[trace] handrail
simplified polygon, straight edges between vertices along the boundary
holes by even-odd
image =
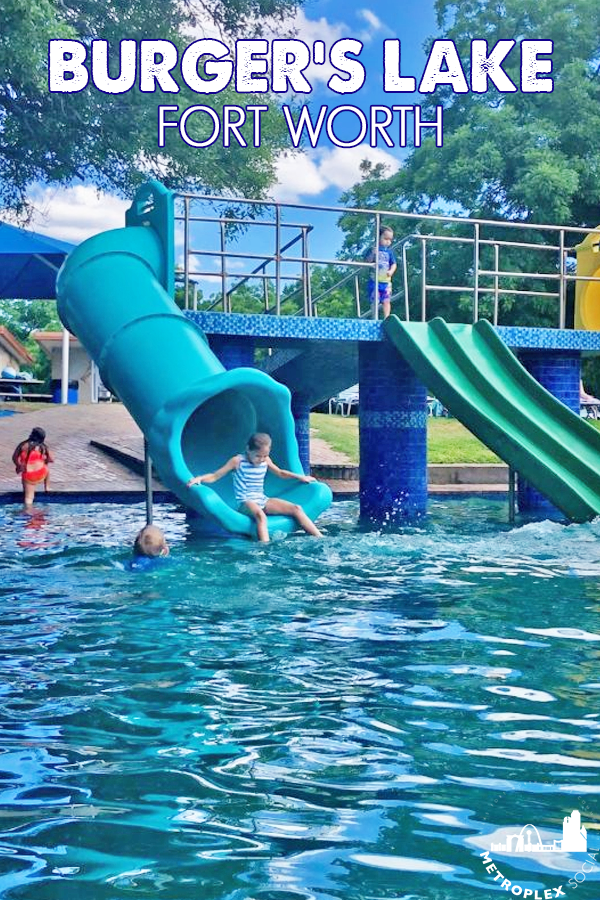
[[[420,248],[419,261],[411,261],[412,282],[420,283],[420,319],[427,321],[430,292],[471,293],[474,322],[479,318],[481,296],[493,295],[493,320],[496,325],[500,317],[500,298],[507,295],[521,298],[540,297],[558,302],[558,328],[565,328],[568,284],[575,282],[600,282],[599,276],[580,276],[566,271],[566,261],[580,236],[599,233],[597,228],[407,212],[400,210],[385,210],[238,198],[224,198],[213,195],[187,192],[175,195],[183,200],[184,214],[176,217],[184,226],[186,307],[189,276],[215,274],[191,271],[190,257],[212,256],[220,260],[221,298],[204,309],[212,309],[221,303],[225,311],[231,311],[231,295],[251,279],[262,280],[264,287],[264,312],[281,314],[281,306],[302,292],[303,304],[294,314],[317,316],[323,301],[334,292],[354,281],[354,287],[348,298],[351,303],[353,293],[356,316],[361,316],[359,275],[362,269],[370,269],[377,284],[379,278],[376,263],[358,259],[331,258],[327,254],[312,256],[308,250],[308,233],[315,233],[315,224],[283,221],[283,209],[367,216],[375,242],[379,223],[418,222],[417,227],[394,243],[393,249],[401,249],[397,266],[401,269],[402,285],[392,298],[404,297],[404,317],[409,320],[409,257],[413,248]],[[430,283],[428,270],[435,275],[435,244],[473,246],[472,264],[463,272],[463,285]],[[224,237],[226,224],[255,225],[275,230],[274,250],[265,253],[241,252],[227,248]],[[193,202],[249,205],[260,211],[273,210],[268,221],[248,217],[197,215],[191,209]],[[220,251],[191,249],[193,222],[216,223],[222,236]],[[351,267],[351,271],[315,296],[312,287],[313,270],[315,266]],[[509,250],[542,251],[539,263],[527,262],[526,267],[534,271],[516,271],[513,254],[506,269],[501,268],[501,251]],[[225,281],[234,274],[227,271],[227,260],[261,260],[250,272],[236,273],[239,280],[228,290]],[[438,234],[433,227],[441,225],[468,229],[468,234]],[[299,289],[282,296],[282,284],[287,281],[298,281]],[[282,245],[282,231],[291,227],[301,232]],[[274,281],[275,308],[269,308],[269,281]],[[284,253],[302,241],[301,255],[288,256]],[[289,275],[283,264],[299,267],[296,274]],[[535,281],[548,283],[537,290],[533,289]],[[558,282],[558,291],[550,290],[549,282]],[[538,241],[525,239],[532,234],[538,235]],[[376,303],[372,312],[377,319],[379,311]],[[491,268],[489,248],[493,251],[493,264]],[[273,274],[266,274],[269,266],[274,268]],[[505,237],[499,237],[498,231],[504,229]],[[514,282],[505,287],[506,279]]]

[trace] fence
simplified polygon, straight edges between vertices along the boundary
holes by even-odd
[[[285,304],[285,312],[309,317],[328,314],[328,298],[344,287],[352,298],[353,314],[359,317],[365,313],[361,305],[361,280],[368,269],[377,297],[378,267],[364,258],[335,258],[311,254],[311,246],[328,243],[319,236],[316,224],[301,220],[310,216],[321,220],[325,214],[334,214],[350,222],[355,216],[376,252],[381,223],[402,235],[393,245],[397,256],[401,287],[391,300],[402,300],[402,317],[428,321],[432,295],[458,295],[463,309],[468,300],[470,320],[478,321],[483,305],[494,324],[502,324],[502,300],[535,298],[551,302],[553,327],[565,328],[567,321],[567,285],[587,281],[600,282],[600,277],[574,275],[574,254],[577,243],[587,235],[599,233],[594,229],[402,212],[276,202],[243,198],[228,200],[210,195],[179,194],[176,221],[183,231],[183,268],[179,275],[185,289],[184,307],[197,309],[197,278],[219,278],[220,295],[203,309],[218,309],[229,314],[234,311],[236,291],[253,280],[262,282],[262,313],[280,315]],[[256,252],[234,249],[241,233],[247,236],[251,229],[260,229],[271,238],[271,248]],[[332,266],[341,273],[339,279],[317,294],[313,291],[316,268]],[[198,248],[193,243],[198,225],[215,229],[217,249]],[[210,256],[218,261],[219,272],[201,265]],[[235,271],[236,265],[249,263],[250,271]],[[447,275],[442,283],[435,280],[437,272]],[[449,247],[455,255],[457,264],[453,270]],[[219,216],[218,208],[226,205],[231,208]],[[286,221],[290,212],[301,221]],[[286,281],[296,286],[286,291]],[[374,303],[375,318],[380,313]]]

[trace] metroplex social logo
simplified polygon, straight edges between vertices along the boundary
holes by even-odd
[[[565,816],[563,822],[563,839],[556,839],[551,843],[544,843],[536,827],[531,824],[525,825],[518,834],[508,834],[506,844],[491,844],[491,850],[519,853],[546,852],[587,852],[587,829],[581,825],[581,818],[578,810],[573,810],[571,816]],[[532,832],[535,832],[537,840],[533,843],[531,839]]]
[[[586,858],[582,863],[581,868],[568,883],[568,887],[576,888],[596,866],[596,853],[587,853],[587,829],[582,825],[579,810],[573,810],[571,814],[564,817],[562,839],[543,840],[536,826],[528,823],[515,833],[506,833],[504,843],[491,843],[491,850],[506,854],[571,853],[586,854]],[[495,863],[488,850],[481,853],[484,867],[500,887],[516,897],[521,897],[527,900],[551,900],[556,897],[565,897],[565,884],[552,888],[539,890],[525,887],[506,878]]]

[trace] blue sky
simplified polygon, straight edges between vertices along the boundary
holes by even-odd
[[[366,83],[356,94],[338,95],[327,88],[326,81],[331,73],[327,66],[311,66],[306,75],[314,90],[302,100],[316,110],[321,106],[353,105],[366,110],[373,105],[411,104],[419,100],[408,94],[386,94],[383,89],[383,41],[392,38],[400,40],[402,49],[402,74],[420,78],[425,62],[422,42],[436,31],[433,0],[423,0],[418,4],[387,4],[379,0],[355,6],[338,0],[318,0],[303,7],[290,23],[297,37],[312,47],[314,40],[321,40],[329,47],[340,38],[354,38],[364,42],[360,58],[367,71]],[[385,164],[391,173],[401,165],[406,150],[381,146],[370,148],[368,141],[354,148],[335,148],[324,134],[316,148],[306,148],[301,152],[282,156],[278,163],[278,179],[271,196],[280,201],[313,204],[337,205],[340,195],[359,179],[359,165],[364,158]],[[40,212],[33,224],[38,230],[75,243],[96,232],[122,225],[126,201],[105,195],[98,198],[92,185],[79,185],[67,190],[46,189],[36,191],[36,202]],[[314,224],[313,243],[326,256],[333,255],[340,242],[334,216],[324,217],[289,212],[294,221],[309,221]],[[336,133],[345,140],[357,129],[356,121],[344,113],[336,121]],[[247,234],[244,244],[248,250],[257,250],[257,237]],[[207,260],[207,267],[217,270],[221,267],[218,259]],[[285,37],[282,33],[272,30],[265,37]],[[246,269],[239,259],[233,266],[239,270]],[[206,237],[206,246],[216,245],[213,239]],[[212,278],[203,287],[210,292]],[[227,149],[223,149],[223,159],[226,166]],[[397,127],[391,127],[390,134],[395,135]],[[213,36],[205,29],[203,36]],[[190,153],[199,152],[190,147]]]
[[[316,112],[322,106],[352,105],[367,110],[373,105],[411,104],[419,101],[411,95],[386,94],[383,88],[383,41],[394,38],[402,42],[402,73],[420,78],[426,59],[423,49],[425,39],[435,33],[436,25],[432,0],[408,7],[403,12],[379,0],[355,6],[336,0],[308,3],[297,15],[294,22],[296,36],[310,46],[317,40],[323,40],[328,47],[341,38],[358,38],[364,45],[359,57],[367,72],[365,83],[356,94],[338,95],[327,88],[327,80],[333,72],[325,67],[310,67],[306,75],[314,91],[301,99]],[[315,205],[337,206],[341,194],[360,179],[360,162],[365,158],[387,165],[390,174],[401,165],[407,150],[382,146],[371,148],[367,142],[353,148],[334,147],[323,132],[316,148],[307,147],[301,152],[283,156],[278,163],[278,182],[271,193],[278,201]],[[332,259],[340,246],[343,236],[337,226],[337,214],[306,210],[288,209],[283,212],[283,221],[305,223],[314,226],[309,238],[311,258]],[[249,228],[234,250],[259,253],[274,243],[274,232],[262,227]],[[195,247],[218,249],[218,234],[214,227],[196,228]],[[336,121],[336,133],[344,140],[352,139],[358,124],[354,118],[344,113]],[[228,260],[228,271],[246,272],[253,268],[256,261]],[[206,295],[220,288],[219,278],[198,278]],[[220,259],[216,256],[202,258],[201,269],[220,271]],[[291,275],[298,267],[290,264],[281,269]],[[291,229],[285,231],[284,240],[298,233]],[[289,254],[299,255],[299,245]]]
[[[366,111],[373,105],[411,104],[416,101],[412,95],[385,94],[383,87],[383,42],[387,39],[401,40],[403,74],[412,74],[419,78],[425,63],[425,56],[422,49],[424,40],[435,32],[435,19],[432,0],[405,7],[406,12],[379,0],[354,7],[338,0],[308,4],[296,17],[298,36],[310,46],[314,40],[321,39],[329,46],[340,38],[356,38],[364,44],[359,57],[367,72],[365,83],[358,93],[339,95],[327,88],[326,80],[331,71],[313,66],[309,71],[309,80],[314,90],[305,100],[316,112],[322,104],[331,107],[345,105],[357,106]],[[376,149],[370,148],[367,142],[355,148],[334,148],[323,133],[316,150],[305,152],[303,160],[282,161],[280,168],[280,186],[275,192],[278,199],[307,201],[311,197],[325,203],[336,203],[341,192],[358,179],[358,167],[363,157],[388,164],[391,171],[399,165],[406,151],[399,148],[390,149],[380,144]],[[349,139],[356,133],[357,123],[354,117],[344,113],[336,121],[335,129],[341,139]],[[389,134],[394,135],[393,126]]]

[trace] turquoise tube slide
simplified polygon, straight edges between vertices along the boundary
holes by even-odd
[[[241,368],[226,371],[209,347],[201,330],[184,316],[167,292],[173,268],[167,245],[173,246],[171,233],[152,226],[152,214],[161,202],[172,208],[172,197],[162,186],[152,182],[141,199],[139,215],[128,216],[128,226],[90,238],[72,252],[58,275],[57,290],[59,315],[66,328],[80,340],[98,366],[104,384],[121,399],[147,439],[151,457],[162,482],[176,494],[183,504],[197,513],[205,530],[255,536],[255,522],[236,510],[231,474],[213,485],[185,486],[190,477],[215,470],[233,455],[243,452],[249,435],[258,430],[272,435],[272,458],[279,467],[302,474],[288,389],[257,369]],[[269,473],[265,485],[266,494],[300,504],[313,520],[331,504],[330,487],[320,482],[304,483],[291,479],[280,479]],[[292,518],[269,515],[269,531],[289,532],[297,528]]]
[[[384,323],[385,333],[421,379],[461,422],[572,520],[582,522],[600,515],[600,433],[553,396],[529,374],[487,321],[481,320],[474,325],[450,324],[439,318],[427,323],[406,323],[391,315]]]

